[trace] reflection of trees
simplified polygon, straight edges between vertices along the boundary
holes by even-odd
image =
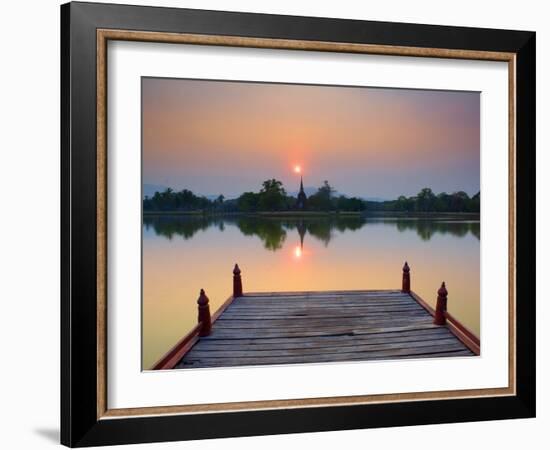
[[[366,221],[365,217],[357,216],[343,216],[335,221],[334,225],[337,230],[343,232],[347,230],[353,231],[357,230],[361,228],[365,225]]]
[[[297,231],[302,245],[306,235],[309,235],[321,241],[327,246],[333,236],[332,230],[336,229],[342,232],[346,230],[355,230],[360,228],[365,224],[365,219],[359,216],[353,217],[325,217],[321,216],[302,218],[247,216],[239,218],[236,223],[242,233],[246,235],[256,235],[262,240],[266,249],[271,250],[277,250],[281,248],[287,236],[287,231]]]
[[[151,216],[147,215],[143,217],[143,223],[146,230],[153,229],[157,235],[166,237],[171,240],[175,235],[180,236],[187,240],[191,238],[200,230],[205,230],[216,223],[223,232],[223,220],[215,220],[211,217],[203,216],[190,216],[166,215]]]
[[[480,240],[480,221],[448,220],[422,218],[418,219],[394,218],[384,217],[373,220],[360,216],[320,216],[298,217],[269,217],[253,215],[247,216],[189,216],[167,215],[151,216],[147,215],[142,219],[146,230],[152,228],[157,235],[171,239],[175,236],[180,236],[186,239],[192,238],[198,231],[207,229],[215,225],[222,233],[227,225],[235,225],[243,235],[259,237],[266,249],[274,251],[281,249],[289,232],[296,232],[302,244],[308,235],[322,242],[326,247],[334,236],[334,231],[342,232],[360,230],[364,225],[381,224],[388,226],[395,226],[400,233],[409,230],[415,231],[421,239],[425,241],[429,240],[436,234],[448,234],[458,237],[463,237],[469,233]]]
[[[254,217],[243,217],[238,219],[237,224],[240,231],[245,235],[249,236],[256,235],[262,240],[266,249],[274,251],[281,249],[287,234],[280,221],[270,220],[266,220]]]
[[[479,241],[480,239],[480,223],[478,222],[473,222],[471,223],[470,224],[470,231]]]
[[[313,222],[306,225],[306,228],[309,234],[324,243],[325,246],[329,246],[328,245],[333,236],[332,231],[334,227],[334,223],[321,221],[319,222]]]
[[[480,223],[477,221],[468,222],[464,221],[446,221],[422,219],[386,219],[385,221],[391,221],[395,222],[398,231],[402,232],[408,230],[415,230],[421,239],[426,241],[431,239],[434,234],[450,234],[459,237],[463,237],[469,233],[473,234],[479,241],[480,237]]]

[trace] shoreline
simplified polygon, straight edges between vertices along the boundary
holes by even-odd
[[[320,217],[335,216],[370,217],[393,217],[416,218],[447,217],[475,218],[480,219],[480,213],[476,212],[415,212],[393,211],[364,211],[360,212],[352,211],[274,211],[252,212],[218,212],[199,210],[193,211],[142,211],[143,216],[190,216],[194,217],[235,216],[285,217],[311,217],[322,216]]]
[[[345,211],[276,211],[254,212],[221,212],[199,211],[143,211],[143,216],[166,215],[175,215],[198,216],[254,216],[277,217],[290,217],[294,216],[298,217],[319,216],[361,216],[363,212]]]

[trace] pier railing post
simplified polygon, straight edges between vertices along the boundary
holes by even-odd
[[[433,323],[437,325],[446,325],[446,318],[445,313],[447,310],[447,298],[448,292],[445,285],[444,281],[438,291],[437,303],[436,306],[435,315]]]
[[[406,261],[403,267],[402,284],[402,293],[410,293],[410,269],[407,262]]]
[[[241,276],[241,271],[237,263],[235,266],[233,272],[233,297],[239,297],[243,295],[243,292]]]
[[[205,293],[204,289],[201,289],[199,297],[197,301],[198,307],[198,322],[202,324],[201,328],[199,332],[199,336],[202,337],[210,335],[211,331],[211,317],[209,305],[209,300]]]

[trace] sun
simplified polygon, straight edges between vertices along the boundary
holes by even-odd
[[[298,174],[302,172],[302,169],[300,165],[295,165],[294,168],[294,172]]]

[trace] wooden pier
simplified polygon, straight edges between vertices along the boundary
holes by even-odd
[[[210,315],[208,298],[202,289],[198,302],[198,325],[153,366],[153,370],[216,367],[378,360],[467,356],[480,355],[479,339],[447,312],[447,292],[444,282],[439,290],[436,311],[410,289],[410,268],[405,262],[402,277],[402,288],[397,290],[243,293],[240,269],[236,264],[233,275],[233,294],[215,314]]]

